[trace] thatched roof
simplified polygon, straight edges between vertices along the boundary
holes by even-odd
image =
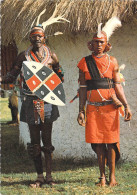
[[[98,23],[107,21],[111,16],[117,15],[122,21],[126,21],[135,14],[135,0],[4,0],[1,7],[2,17],[1,23],[2,29],[2,44],[7,44],[14,39],[16,42],[20,41],[27,36],[29,30],[31,25],[34,20],[39,14],[42,11],[46,8],[46,12],[42,17],[40,22],[42,22],[50,17],[54,10],[56,2],[58,7],[57,15],[63,15],[66,19],[70,20],[70,23],[52,25],[47,28],[46,31],[47,34],[51,34],[59,30],[65,32],[79,33],[84,32],[93,32],[97,27]]]

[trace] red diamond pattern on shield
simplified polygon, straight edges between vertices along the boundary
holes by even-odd
[[[31,91],[33,91],[41,82],[34,74],[31,78],[26,81],[26,83]]]
[[[62,83],[60,79],[54,71],[45,66],[40,63],[32,61],[28,62],[29,61],[23,61],[23,65],[24,77],[27,85],[32,92],[34,94],[39,98],[44,101],[51,104],[55,105],[64,106],[65,104],[65,95]]]
[[[50,88],[48,89],[54,90],[61,82],[61,81],[57,75],[55,74],[54,74],[50,77],[51,78],[44,83]]]

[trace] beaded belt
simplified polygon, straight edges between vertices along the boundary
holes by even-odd
[[[87,104],[97,106],[103,106],[108,105],[113,103],[113,101],[111,99],[110,101],[98,102],[93,102],[87,101]]]

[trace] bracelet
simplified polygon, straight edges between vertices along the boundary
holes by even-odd
[[[105,179],[105,175],[104,177],[100,177],[97,179],[103,180],[101,179]]]
[[[87,85],[80,85],[80,87],[87,87]]]
[[[83,110],[81,111],[78,112],[80,113],[85,113],[85,111]]]
[[[128,104],[123,104],[124,108],[127,109]]]

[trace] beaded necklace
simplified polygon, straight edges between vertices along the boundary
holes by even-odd
[[[40,62],[38,58],[36,56],[33,52],[32,49],[34,47],[30,46],[26,51],[25,54],[25,58],[26,56],[27,61],[33,61]],[[45,45],[41,46],[43,47],[44,54],[44,58],[41,62],[43,64],[46,64],[49,59],[51,56],[51,52],[49,48]]]

